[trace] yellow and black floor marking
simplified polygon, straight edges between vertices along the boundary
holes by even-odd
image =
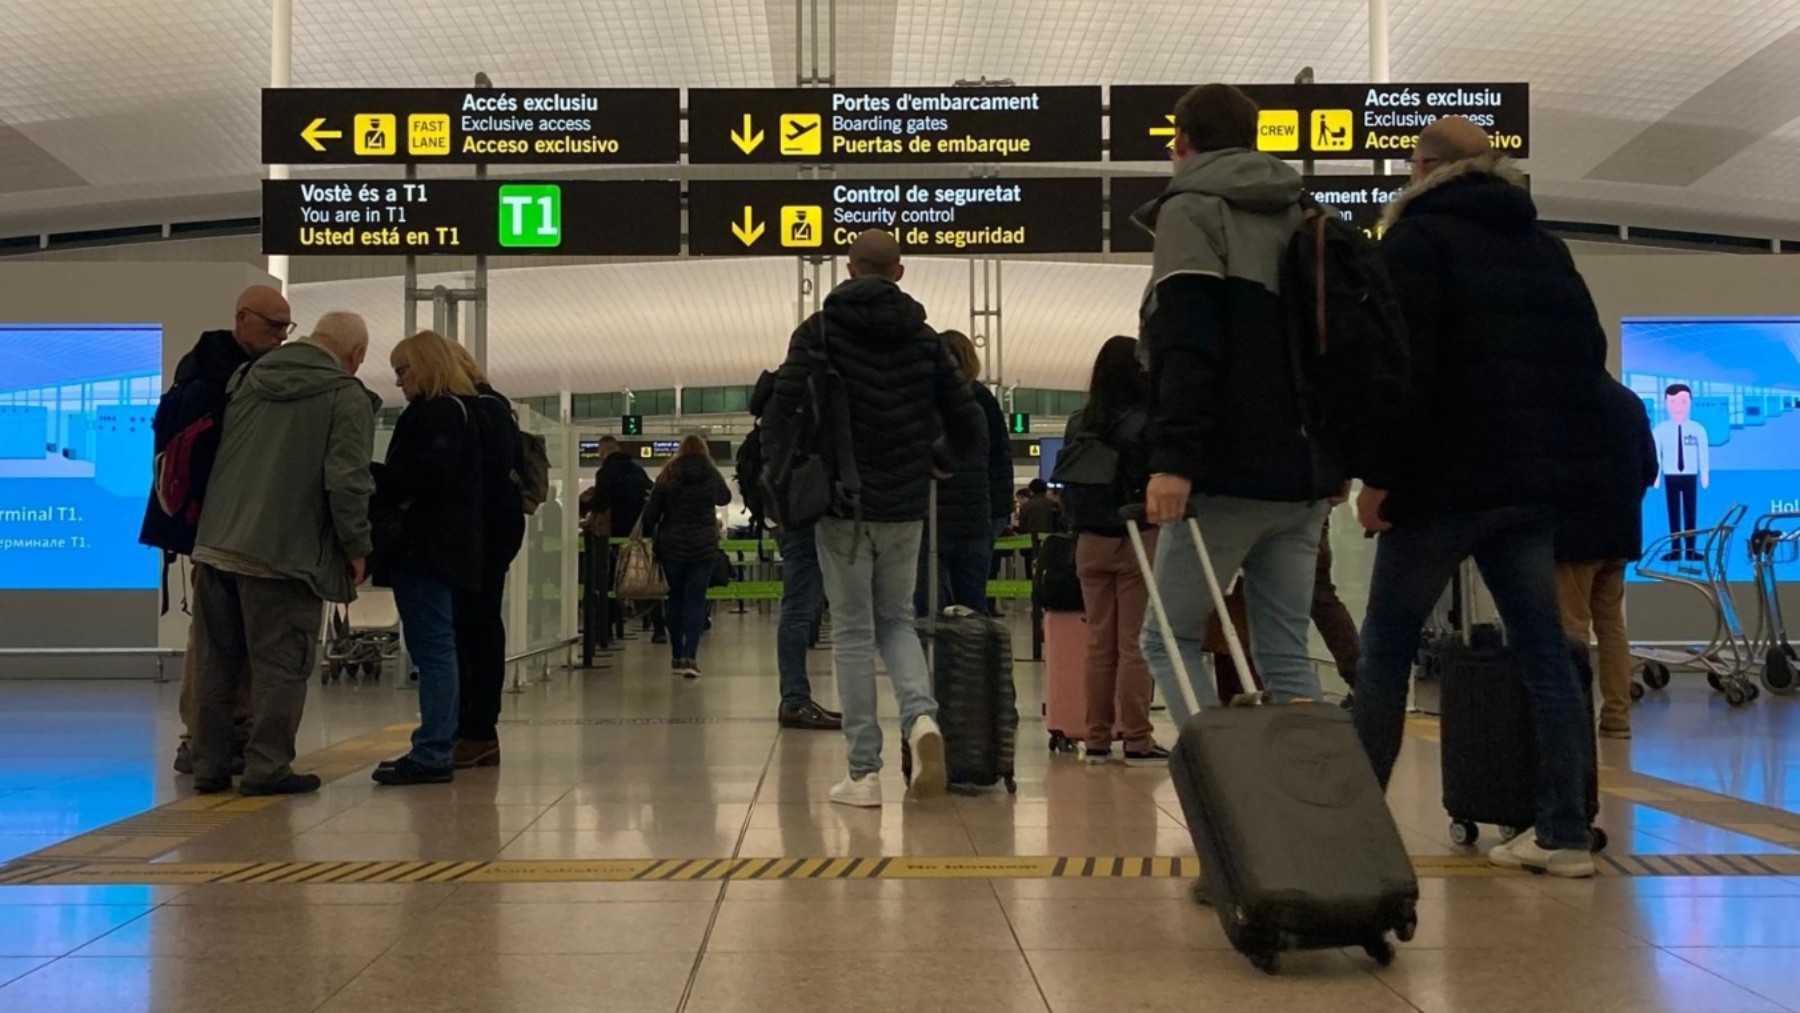
[[[1187,879],[1200,875],[1198,860],[1180,856],[1082,857],[894,857],[668,859],[535,861],[375,861],[156,863],[20,861],[0,868],[0,887],[37,885],[78,886],[240,884],[430,884],[457,883],[775,881],[966,879]],[[1596,856],[1600,875],[1607,877],[1784,877],[1800,875],[1800,854],[1782,855],[1704,855]],[[1415,871],[1422,878],[1506,877],[1530,874],[1491,866],[1482,856],[1414,856]]]

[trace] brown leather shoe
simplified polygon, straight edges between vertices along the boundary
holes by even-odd
[[[499,766],[501,759],[499,740],[457,740],[454,749],[454,766],[458,769]]]

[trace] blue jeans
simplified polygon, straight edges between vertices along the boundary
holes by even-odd
[[[1329,508],[1325,502],[1291,503],[1204,496],[1194,498],[1198,521],[1223,591],[1241,569],[1251,631],[1250,656],[1273,700],[1319,699],[1321,690],[1308,645],[1311,606],[1320,532]],[[1155,549],[1154,567],[1157,586],[1196,699],[1204,709],[1219,705],[1217,691],[1203,664],[1204,631],[1215,606],[1201,570],[1188,525],[1184,522],[1162,527]],[[1148,610],[1140,641],[1142,653],[1179,729],[1192,716],[1162,637],[1155,610]]]
[[[393,572],[392,582],[396,606],[401,618],[406,650],[419,669],[419,697],[420,725],[412,737],[411,758],[420,765],[436,769],[452,768],[454,746],[460,715],[460,678],[454,619],[454,593],[449,584],[404,567]]]
[[[707,617],[707,595],[714,566],[713,559],[695,561],[663,561],[662,565],[669,587],[667,603],[667,627],[672,660],[697,661],[697,654]]]
[[[811,629],[818,613],[822,587],[822,578],[813,531],[779,535],[783,585],[777,643],[782,706],[799,707],[811,702],[812,696],[806,667],[811,641]]]
[[[875,653],[879,649],[900,708],[902,737],[907,736],[918,717],[937,715],[926,659],[915,625],[913,601],[923,523],[918,521],[896,523],[862,522],[859,531],[855,521],[830,518],[818,522],[815,533],[825,590],[832,607],[834,658],[844,730],[849,746],[849,773],[856,778],[881,770],[882,734],[878,723]]]
[[[1532,699],[1540,755],[1537,831],[1539,843],[1548,848],[1588,848],[1589,834],[1585,803],[1586,740],[1591,734],[1561,621],[1554,563],[1554,518],[1547,509],[1502,508],[1401,524],[1381,537],[1374,562],[1353,715],[1359,735],[1382,785],[1387,784],[1402,744],[1408,686],[1424,623],[1463,561],[1472,556],[1495,602],[1519,665],[1519,677]]]
[[[992,542],[984,537],[940,541],[938,554],[939,570],[939,607],[961,606],[983,615],[987,614],[986,576],[992,552]],[[922,546],[916,575],[915,612],[922,617],[929,611],[929,553]]]

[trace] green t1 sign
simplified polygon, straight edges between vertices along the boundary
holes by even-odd
[[[499,187],[498,236],[500,246],[510,248],[555,248],[561,244],[561,187],[554,184],[510,184]]]

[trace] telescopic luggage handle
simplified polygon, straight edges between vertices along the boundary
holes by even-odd
[[[1153,569],[1142,539],[1140,527],[1148,513],[1143,504],[1122,508],[1120,515],[1125,522],[1127,533],[1143,577],[1159,632],[1184,701],[1191,712],[1198,713],[1200,706],[1165,607]],[[1196,508],[1191,501],[1186,510],[1186,521],[1209,592],[1233,661],[1241,673],[1252,671],[1229,610],[1198,521]]]

